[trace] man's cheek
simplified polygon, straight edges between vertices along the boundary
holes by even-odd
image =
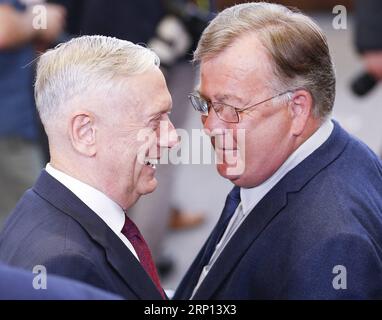
[[[229,150],[225,155],[225,162],[227,165],[227,174],[229,175],[236,176],[241,175],[244,173],[245,169],[245,165],[246,161],[245,160],[245,156],[242,156],[240,151],[238,150]]]
[[[235,133],[235,137],[232,136],[233,150],[227,150],[226,159],[227,157],[226,163],[230,166],[227,170],[227,174],[232,175],[240,175],[244,173],[247,161],[246,134],[246,129],[237,129]],[[255,146],[251,145],[251,149]]]
[[[144,128],[138,131],[136,138],[136,146],[138,157],[138,161],[143,164],[146,158],[147,157],[151,157],[150,158],[157,153],[154,147],[158,144],[158,138],[155,132],[150,128]]]

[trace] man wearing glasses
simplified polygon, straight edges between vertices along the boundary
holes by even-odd
[[[200,86],[198,91],[189,96],[193,107],[200,112],[203,124],[217,153],[221,155],[217,168],[220,175],[232,181],[234,187],[229,194],[218,222],[179,286],[174,298],[181,299],[323,299],[382,298],[382,168],[380,160],[364,144],[352,137],[330,118],[335,96],[335,75],[326,39],[319,27],[308,17],[279,5],[264,3],[247,3],[228,8],[219,14],[203,32],[193,59],[200,64]],[[245,139],[238,139],[239,130],[245,130]]]

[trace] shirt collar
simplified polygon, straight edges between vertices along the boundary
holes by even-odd
[[[245,215],[249,213],[268,192],[288,173],[317,149],[328,139],[332,132],[334,127],[332,122],[329,118],[318,128],[314,134],[310,137],[299,147],[294,151],[282,165],[273,175],[260,185],[253,188],[241,188],[240,194],[243,207],[243,212]]]
[[[46,171],[53,177],[61,183],[71,191],[106,223],[113,232],[120,233],[125,223],[125,215],[123,209],[115,202],[103,193],[89,185],[74,178],[55,168],[49,163],[46,166]]]

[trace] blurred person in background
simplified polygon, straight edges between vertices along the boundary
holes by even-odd
[[[31,186],[42,168],[41,133],[33,96],[33,89],[34,67],[32,63],[36,57],[35,44],[46,46],[54,42],[63,30],[65,21],[65,8],[58,5],[46,5],[47,29],[34,28],[33,21],[36,15],[33,11],[33,6],[25,6],[18,0],[0,0],[0,226],[6,216],[14,207],[17,201],[25,190]]]
[[[367,94],[372,89],[382,80],[382,1],[378,0],[355,0],[355,14],[356,26],[355,41],[357,49],[361,56],[365,69],[364,74],[358,77],[353,83],[353,91],[361,95]],[[380,156],[382,159],[382,149],[380,152]]]
[[[357,48],[360,53],[365,66],[366,71],[378,81],[382,80],[382,1],[378,0],[355,0],[355,7],[356,29],[356,35],[355,39]]]
[[[355,41],[357,49],[361,56],[365,70],[364,74],[357,78],[357,81],[353,81],[353,91],[361,95],[367,94],[372,88],[382,80],[382,1],[378,0],[355,0],[355,19],[356,23],[355,34]],[[380,156],[382,159],[382,149],[380,152]]]

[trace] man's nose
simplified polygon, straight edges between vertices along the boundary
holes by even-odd
[[[222,134],[225,128],[224,122],[218,118],[217,114],[213,108],[211,108],[208,114],[209,115],[203,115],[201,116],[201,120],[205,130],[205,133],[209,136],[214,136],[218,134]]]
[[[179,142],[179,137],[173,124],[170,120],[168,120],[162,122],[160,128],[159,147],[166,148],[171,148],[178,144]]]

